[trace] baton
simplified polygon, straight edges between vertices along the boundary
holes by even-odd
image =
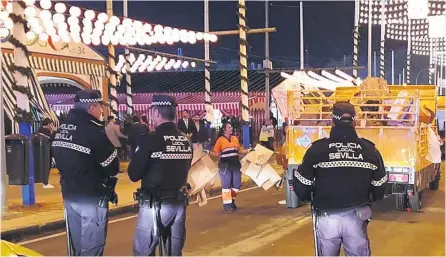
[[[67,255],[70,256],[74,256],[73,254],[73,250],[71,241],[71,237],[69,229],[69,225],[67,212],[65,206],[64,209],[64,215],[66,226],[67,244]]]

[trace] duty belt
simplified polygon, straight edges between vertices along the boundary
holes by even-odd
[[[183,200],[187,202],[188,205],[188,187],[185,186],[178,191],[162,191],[148,190],[144,190],[139,188],[135,193],[134,191],[134,200],[138,201],[139,205],[149,205],[149,207],[152,207],[155,203],[159,203],[163,200],[172,199],[179,200]]]

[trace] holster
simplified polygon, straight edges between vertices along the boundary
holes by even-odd
[[[98,202],[99,207],[104,208],[108,207],[108,202],[110,202],[116,205],[118,204],[118,196],[115,190],[116,185],[118,180],[118,178],[114,177],[107,177],[104,181],[103,186],[105,187],[105,191],[103,195],[101,197],[99,203]]]

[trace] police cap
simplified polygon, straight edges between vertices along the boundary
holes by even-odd
[[[332,113],[333,119],[335,123],[342,122],[350,122],[354,120],[356,115],[356,112],[354,107],[351,103],[347,102],[336,102],[333,106]]]
[[[74,102],[77,103],[100,103],[106,105],[107,105],[107,103],[103,101],[101,93],[99,90],[95,90],[88,89],[84,90],[81,90],[76,93],[74,98]]]
[[[174,97],[167,95],[154,95],[152,100],[151,107],[151,108],[156,107],[171,107],[169,106],[176,107],[177,105],[177,103]]]

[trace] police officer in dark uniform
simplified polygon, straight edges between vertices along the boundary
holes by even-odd
[[[109,140],[106,135],[103,121],[100,120],[104,103],[100,92],[96,90],[81,90],[76,93],[74,100],[74,108],[69,113],[65,121],[61,124],[52,144],[57,168],[60,172],[61,176],[60,180],[66,213],[67,231],[69,246],[69,255],[99,256],[103,255],[106,239],[106,234],[108,222],[108,201],[114,201],[116,197],[114,193],[114,186],[117,180],[114,176],[119,172],[119,162],[116,149]]]
[[[330,137],[315,141],[305,154],[302,164],[295,170],[293,184],[295,193],[301,200],[312,200],[314,215],[316,239],[315,243],[318,256],[336,256],[340,254],[341,242],[347,256],[371,256],[369,240],[367,234],[367,225],[371,217],[371,202],[379,200],[384,197],[387,176],[381,155],[372,142],[358,137],[355,128],[355,118],[356,114],[353,105],[347,102],[336,102],[333,107],[333,125],[330,133]]]
[[[150,255],[154,256],[156,248],[159,244],[161,256],[165,247],[167,256],[181,256],[185,241],[185,228],[187,197],[187,180],[193,153],[192,146],[186,135],[179,130],[174,122],[177,104],[174,98],[164,95],[155,95],[152,101],[152,119],[156,129],[148,134],[143,135],[128,168],[128,174],[130,179],[135,182],[141,180],[141,188],[134,194],[140,205],[134,240],[133,250],[135,256]],[[160,243],[160,237],[164,243]]]

